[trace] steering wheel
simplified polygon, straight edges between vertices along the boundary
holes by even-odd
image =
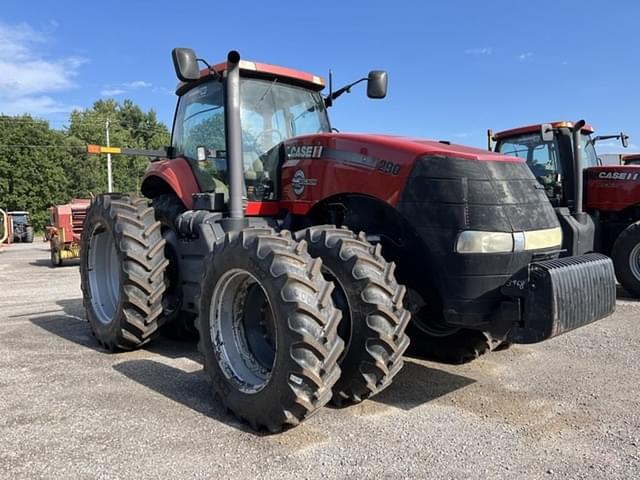
[[[251,146],[253,150],[260,156],[266,152],[262,147],[267,136],[270,135],[271,140],[273,140],[273,134],[276,132],[278,139],[275,144],[279,143],[284,140],[282,133],[276,129],[265,129],[259,133],[253,138],[253,142]]]

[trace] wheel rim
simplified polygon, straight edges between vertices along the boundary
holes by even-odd
[[[636,279],[640,280],[640,243],[638,243],[632,250],[629,256],[629,263],[630,269],[632,273]]]
[[[94,227],[89,240],[89,259],[88,274],[91,293],[91,304],[99,322],[107,324],[113,321],[117,310],[119,301],[120,273],[118,257],[112,234],[100,224]]]
[[[255,393],[263,389],[270,379],[276,362],[277,341],[275,316],[268,296],[264,288],[254,276],[245,270],[235,269],[226,272],[217,283],[212,294],[209,322],[213,351],[224,374],[240,390],[245,393]]]

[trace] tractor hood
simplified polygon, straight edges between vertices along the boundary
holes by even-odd
[[[599,166],[586,169],[586,189],[585,208],[594,209],[606,211],[620,211],[633,206],[640,205],[640,165],[627,165],[623,166]]]
[[[325,147],[357,152],[363,155],[373,155],[392,156],[397,159],[403,155],[409,161],[413,161],[417,156],[426,155],[437,155],[468,160],[521,162],[523,160],[476,148],[454,144],[449,142],[381,134],[347,133],[328,133],[324,134],[295,137],[285,142],[286,146],[305,145],[321,145]]]

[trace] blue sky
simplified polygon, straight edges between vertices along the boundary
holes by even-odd
[[[331,111],[333,125],[343,131],[380,132],[449,140],[484,147],[487,127],[497,130],[523,124],[562,119],[586,118],[602,134],[625,130],[631,137],[632,149],[640,150],[640,31],[640,2],[472,1],[425,2],[379,1],[200,1],[32,1],[4,2],[0,16],[0,112],[12,114],[25,112],[51,120],[53,127],[62,127],[70,109],[87,107],[100,98],[130,98],[144,108],[155,108],[161,120],[171,123],[175,101],[173,90],[176,83],[169,52],[175,46],[189,46],[212,63],[221,60],[231,48],[239,50],[243,58],[284,65],[323,75],[332,67],[336,86],[364,76],[369,69],[386,69],[389,73],[389,94],[384,101],[368,101],[362,87],[340,98]],[[615,142],[598,146],[601,153],[620,151]]]

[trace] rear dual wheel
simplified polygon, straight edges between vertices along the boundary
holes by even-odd
[[[342,320],[337,331],[346,344],[345,351],[339,361],[343,373],[334,388],[333,403],[337,405],[359,402],[379,392],[388,386],[403,366],[403,354],[410,343],[405,331],[411,316],[403,305],[406,288],[398,284],[394,276],[395,264],[386,261],[382,255],[380,245],[374,246],[368,242],[363,234],[357,235],[350,230],[329,225],[312,227],[297,233],[296,238],[307,241],[310,256],[321,258],[325,279],[333,282],[336,287],[333,294],[334,303],[342,312]]]
[[[341,313],[334,305],[331,297],[333,285],[323,278],[320,261],[312,259],[307,252],[305,242],[295,242],[287,231],[277,233],[268,228],[248,228],[241,231],[227,233],[223,242],[216,246],[208,262],[200,298],[200,314],[196,322],[200,335],[199,348],[203,354],[205,369],[211,379],[213,392],[230,411],[256,429],[264,429],[274,432],[297,424],[311,415],[331,399],[333,386],[341,376],[337,361],[345,346],[336,332]]]
[[[83,301],[91,328],[98,342],[108,350],[130,350],[140,347],[149,341],[158,329],[163,309],[162,298],[166,287],[164,274],[168,264],[164,254],[164,240],[161,235],[160,224],[155,218],[153,209],[145,199],[119,194],[106,194],[96,197],[87,213],[82,233],[80,270]]]

